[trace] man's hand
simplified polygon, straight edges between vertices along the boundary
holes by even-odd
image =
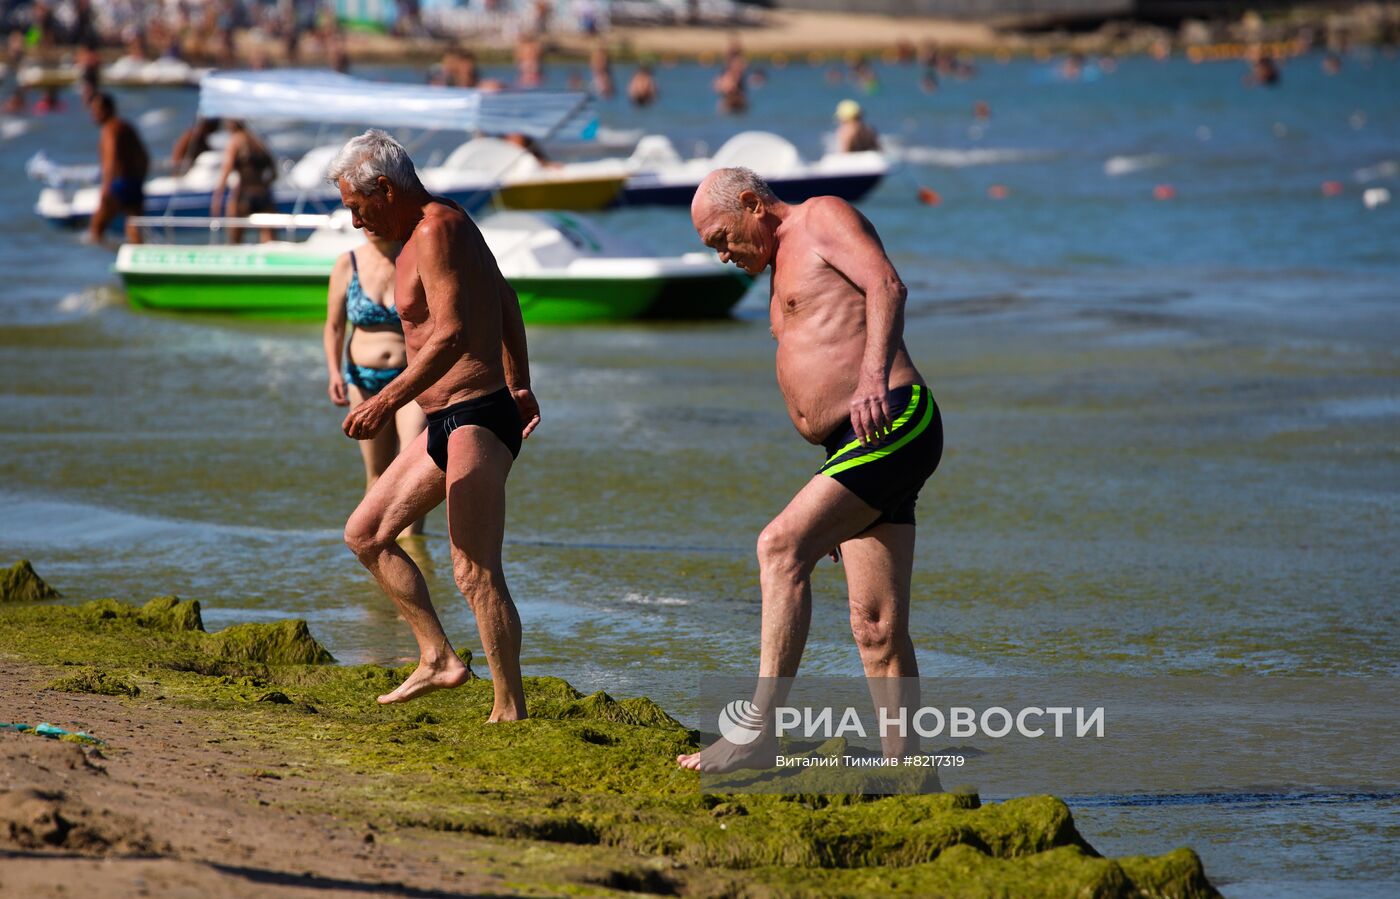
[[[874,446],[888,434],[892,422],[889,403],[889,394],[886,378],[879,376],[868,376],[863,373],[850,400],[850,418],[853,430],[863,446]]]
[[[511,388],[511,394],[516,403],[523,424],[522,433],[522,439],[527,438],[538,425],[541,419],[538,401],[529,387]]]
[[[347,406],[349,403],[346,385],[343,375],[337,372],[331,375],[329,379],[328,390],[328,395],[332,403],[337,406]]]
[[[347,436],[359,440],[368,440],[377,435],[392,418],[394,412],[376,396],[365,401],[350,412],[343,422],[342,429]]]

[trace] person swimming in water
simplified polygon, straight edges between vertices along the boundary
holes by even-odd
[[[328,288],[327,315],[323,341],[329,377],[328,396],[335,405],[354,409],[388,385],[406,368],[406,348],[402,327],[393,299],[396,260],[401,245],[366,231],[367,244],[340,256],[333,267]],[[385,428],[371,439],[359,441],[366,477],[366,495],[394,460],[426,428],[426,416],[415,402],[410,401],[395,412],[393,427]],[[424,522],[420,519],[404,529],[399,537],[421,535]],[[346,342],[347,321],[353,328]]]

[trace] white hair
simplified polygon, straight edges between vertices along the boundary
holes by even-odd
[[[326,176],[330,183],[337,184],[342,177],[354,191],[368,195],[376,188],[379,177],[383,177],[400,189],[422,188],[413,162],[404,146],[383,130],[371,129],[349,141],[331,163]]]
[[[734,214],[744,209],[739,197],[744,190],[752,191],[767,204],[778,199],[765,180],[751,169],[744,167],[720,168],[711,174],[707,192],[710,200],[720,209]]]

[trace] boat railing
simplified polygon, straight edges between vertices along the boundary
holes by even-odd
[[[343,223],[347,231],[351,225],[343,216],[337,217],[325,214],[299,213],[255,213],[247,216],[196,217],[192,216],[132,216],[127,221],[151,236],[163,232],[166,240],[173,241],[175,234],[207,231],[211,243],[220,242],[230,229],[266,229],[285,232],[289,238],[301,231],[311,231]]]

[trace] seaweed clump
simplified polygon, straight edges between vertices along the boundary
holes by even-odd
[[[60,598],[59,592],[46,583],[35,571],[28,560],[21,560],[8,568],[0,570],[0,603],[27,603]]]
[[[378,707],[373,700],[409,672],[375,665],[338,666],[301,621],[237,625],[211,635],[198,626],[198,604],[165,596],[138,607],[106,599],[80,607],[14,606],[0,611],[0,647],[43,664],[102,665],[102,674],[81,672],[63,679],[81,687],[139,680],[164,702],[212,710],[222,740],[256,740],[333,787],[335,814],[388,828],[472,834],[494,842],[493,859],[515,858],[529,844],[558,861],[529,875],[549,879],[548,892],[576,891],[581,882],[688,894],[1176,897],[1206,899],[1217,896],[1196,853],[1184,848],[1156,857],[1103,858],[1079,835],[1068,805],[1049,795],[984,804],[971,792],[912,795],[825,795],[818,789],[799,795],[701,793],[698,776],[676,768],[675,756],[696,748],[696,735],[647,698],[618,700],[601,691],[586,696],[558,677],[525,678],[531,719],[488,725],[492,684],[479,678],[401,706]]]

